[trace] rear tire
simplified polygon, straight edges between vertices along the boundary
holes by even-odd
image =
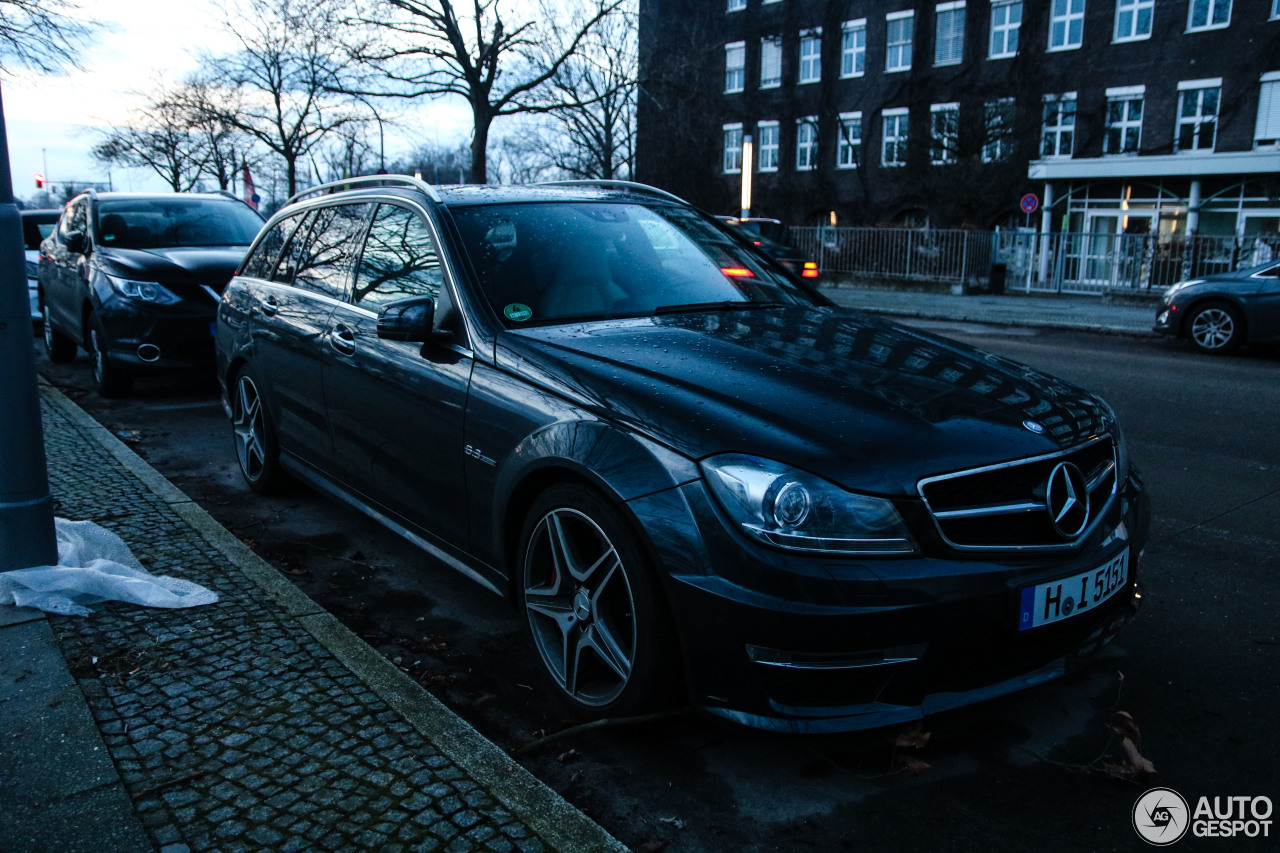
[[[285,477],[279,466],[278,444],[272,421],[260,394],[260,385],[251,370],[246,366],[236,374],[231,387],[232,427],[238,463],[245,482],[254,493],[265,495],[279,491]]]
[[[100,318],[95,314],[90,316],[89,327],[89,350],[92,361],[93,378],[99,395],[105,398],[117,398],[126,396],[132,391],[133,377],[128,372],[114,364],[106,355],[105,348],[106,335]]]
[[[41,308],[42,318],[44,347],[49,360],[54,363],[67,363],[73,361],[77,353],[78,347],[77,342],[71,337],[55,329],[52,322],[48,306],[42,303]]]

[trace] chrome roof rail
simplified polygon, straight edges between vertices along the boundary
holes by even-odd
[[[283,206],[288,206],[310,195],[329,190],[356,185],[396,185],[413,187],[422,190],[435,202],[440,202],[440,198],[434,187],[419,179],[405,175],[392,175],[391,174],[355,177],[323,183],[298,192],[289,198]]]
[[[629,181],[604,179],[577,179],[571,180],[548,181],[532,184],[532,186],[547,186],[576,187],[593,186],[608,189],[627,190],[640,193],[645,193],[683,204],[688,205],[685,200],[667,191],[641,183]]]

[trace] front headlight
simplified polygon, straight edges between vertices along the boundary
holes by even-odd
[[[1194,285],[1203,283],[1204,279],[1192,279],[1176,283],[1168,288],[1163,295],[1163,303],[1168,304],[1172,297],[1181,290]]]
[[[160,284],[154,282],[130,280],[107,274],[106,277],[116,291],[125,297],[163,305],[171,305],[180,302],[181,298]]]
[[[894,504],[885,499],[852,493],[814,475],[769,460],[738,454],[725,454],[704,459],[700,464],[710,489],[731,519],[749,536],[772,546],[793,550],[848,554],[900,555],[916,553],[916,545]]]

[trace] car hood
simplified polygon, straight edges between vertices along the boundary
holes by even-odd
[[[247,250],[248,246],[228,246],[220,247],[178,248],[139,250],[98,247],[95,251],[96,259],[104,271],[113,275],[171,284],[207,285],[220,293],[232,276]]]
[[[530,380],[557,390],[605,418],[623,424],[696,459],[724,451],[754,454],[812,471],[852,489],[887,495],[913,495],[921,477],[1052,452],[1106,432],[1112,427],[1109,411],[1100,400],[1069,384],[1012,361],[852,311],[807,307],[704,313],[519,330],[503,337],[499,358]]]

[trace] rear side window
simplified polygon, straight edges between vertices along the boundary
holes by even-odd
[[[246,260],[240,274],[249,277],[264,279],[270,278],[283,247],[298,226],[305,214],[298,214],[280,220],[267,232]]]
[[[438,297],[442,281],[439,253],[429,230],[421,218],[411,210],[383,203],[379,208],[368,235],[355,282],[354,301],[360,306],[374,311],[391,302],[408,297],[421,296]]]
[[[296,234],[288,254],[295,263],[292,272],[294,286],[337,299],[345,299],[348,285],[371,205],[367,203],[340,205],[322,208],[315,212],[304,245]]]

